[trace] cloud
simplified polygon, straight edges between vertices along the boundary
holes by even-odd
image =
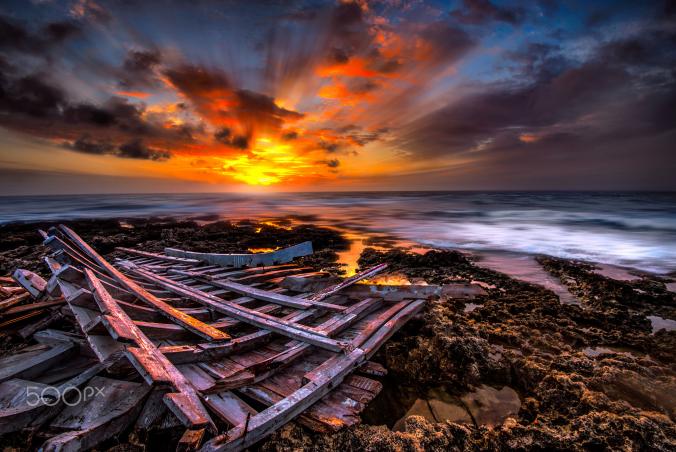
[[[34,54],[47,55],[52,48],[58,45],[81,32],[79,26],[71,22],[66,21],[50,22],[43,26],[38,30],[34,31],[30,29],[24,24],[2,15],[0,15],[0,50],[7,52],[15,53],[22,52]]]
[[[69,147],[75,151],[160,160],[166,160],[167,151],[155,151],[150,148],[143,149],[138,144],[141,138],[155,142],[157,145],[170,143],[174,145],[191,141],[190,126],[166,127],[146,119],[144,107],[114,96],[100,104],[72,100],[67,92],[55,84],[43,74],[18,75],[13,68],[3,67],[0,76],[0,125],[10,129],[51,140],[64,140],[70,143]],[[92,142],[89,136],[97,136],[100,140]],[[111,151],[113,147],[120,147],[116,152]],[[124,146],[129,143],[136,145]]]
[[[107,24],[112,20],[112,16],[108,10],[98,3],[93,0],[75,0],[71,6],[70,13],[75,18],[83,20],[89,20],[95,23]]]
[[[143,143],[141,139],[133,139],[118,146],[111,142],[100,140],[94,140],[88,135],[84,135],[72,142],[64,142],[63,147],[67,149],[88,154],[97,155],[110,155],[122,158],[126,158],[157,161],[165,161],[172,157],[168,151],[149,147]]]
[[[646,160],[637,165],[644,171],[653,171],[672,154],[670,142],[676,132],[676,124],[670,118],[676,117],[676,75],[673,71],[676,58],[671,46],[675,35],[664,31],[639,30],[634,34],[600,43],[583,63],[555,58],[557,47],[542,47],[537,63],[531,61],[521,66],[522,74],[515,73],[515,83],[475,86],[472,92],[408,125],[405,130],[398,133],[398,145],[419,159],[433,161],[443,159],[472,161],[473,176],[483,181],[488,177],[506,180],[508,174],[536,178],[542,183],[548,173],[554,181],[572,166],[585,165],[589,173],[606,171],[607,180],[627,173],[619,161],[628,161],[640,142],[651,144],[647,147],[642,147]]]
[[[233,148],[245,150],[249,148],[249,138],[245,136],[236,136],[232,134],[229,128],[223,127],[214,134],[214,138],[219,142]]]
[[[129,50],[121,68],[120,75],[119,86],[123,89],[146,88],[159,86],[159,80],[155,72],[155,70],[161,62],[161,55],[159,51],[155,50]]]
[[[279,134],[283,125],[303,118],[303,114],[277,105],[272,97],[251,90],[235,88],[225,73],[219,70],[192,65],[183,65],[167,69],[165,73],[169,81],[214,127],[219,127],[215,137],[221,142],[238,148],[247,147],[252,137],[258,133],[265,134]],[[223,135],[225,129],[228,133],[227,137]],[[223,141],[224,137],[231,141]]]
[[[525,16],[525,10],[520,7],[507,7],[497,6],[488,0],[463,0],[462,7],[451,12],[451,16],[461,23],[474,25],[483,24],[492,21],[498,21],[516,24],[522,22]]]
[[[119,157],[139,159],[145,159],[157,161],[163,161],[169,159],[171,155],[170,153],[164,150],[150,148],[143,143],[140,139],[134,139],[120,146],[116,155]]]

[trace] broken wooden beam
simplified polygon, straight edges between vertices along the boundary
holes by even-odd
[[[258,327],[295,339],[335,352],[347,350],[347,344],[326,337],[307,327],[297,324],[290,324],[281,321],[275,317],[258,312],[219,298],[181,283],[173,281],[150,272],[136,268],[130,270],[146,278],[176,294],[196,301],[216,311]]]
[[[104,259],[73,231],[62,224],[60,228],[82,251],[101,267],[125,289],[132,293],[139,299],[145,303],[155,308],[172,321],[180,325],[198,335],[208,340],[224,340],[231,337],[226,333],[210,326],[182,312],[155,296],[123,274]]]
[[[103,312],[111,318],[115,318],[120,328],[124,328],[124,337],[132,341],[135,347],[127,347],[125,353],[135,367],[148,383],[164,382],[169,383],[179,392],[166,394],[165,401],[174,414],[187,426],[191,428],[210,426],[214,428],[213,422],[204,408],[195,390],[191,384],[140,330],[107,292],[101,283],[89,269],[85,269],[87,280],[98,304]]]

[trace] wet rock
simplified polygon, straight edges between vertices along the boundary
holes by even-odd
[[[475,391],[465,395],[461,399],[468,409],[477,425],[482,425],[493,427],[500,425],[510,416],[518,413],[521,406],[521,403],[518,395],[513,389],[506,386],[498,390],[487,385],[483,385]]]

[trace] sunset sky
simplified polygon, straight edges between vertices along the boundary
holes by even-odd
[[[365,190],[548,189],[676,189],[676,4],[671,1],[433,1],[244,1],[24,0],[2,2],[0,9],[0,195],[65,193]]]

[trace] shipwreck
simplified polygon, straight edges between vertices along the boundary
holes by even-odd
[[[383,387],[378,378],[386,375],[386,368],[370,360],[380,347],[404,324],[421,311],[427,299],[443,296],[471,297],[482,289],[465,285],[384,287],[357,283],[372,277],[386,268],[384,263],[342,280],[293,262],[294,258],[313,253],[310,241],[271,253],[231,255],[168,249],[161,253],[118,247],[114,263],[103,258],[73,230],[62,225],[41,233],[52,254],[44,259],[52,276],[47,280],[21,268],[0,282],[0,327],[31,341],[13,355],[0,358],[0,435],[29,430],[43,439],[41,448],[46,451],[90,449],[130,429],[139,438],[152,428],[182,428],[184,432],[177,446],[182,450],[226,451],[246,449],[292,420],[318,432],[331,432],[360,422],[359,414]]]

